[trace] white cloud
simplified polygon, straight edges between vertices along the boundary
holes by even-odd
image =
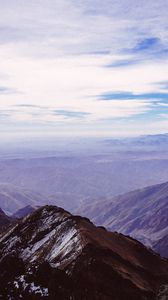
[[[27,123],[46,123],[77,124],[82,127],[84,123],[92,124],[96,133],[97,129],[97,122],[107,119],[127,118],[150,112],[154,109],[152,101],[148,99],[144,100],[123,100],[103,101],[99,100],[99,95],[108,92],[120,91],[124,92],[141,93],[158,92],[162,88],[153,84],[167,80],[168,68],[168,59],[164,51],[168,41],[167,26],[167,17],[168,1],[136,1],[131,0],[111,1],[89,0],[81,1],[69,0],[55,1],[49,0],[43,1],[39,0],[35,1],[8,0],[4,1],[0,0],[1,9],[0,14],[0,33],[1,85],[9,88],[17,93],[0,94],[0,107],[2,111],[8,109],[11,115],[10,122]],[[128,51],[135,48],[138,43],[152,37],[157,38],[159,42],[159,48],[157,53],[150,51]],[[88,113],[82,120],[53,114],[53,109],[57,109]],[[129,61],[125,67],[115,68],[105,67],[118,61]],[[21,106],[19,114],[13,106],[17,105],[37,105],[28,108]],[[138,64],[128,64],[133,60],[137,60]],[[39,109],[38,106],[43,106],[45,110]],[[159,104],[166,108],[166,103]],[[125,122],[123,126],[129,126]],[[144,129],[144,124],[140,124]]]

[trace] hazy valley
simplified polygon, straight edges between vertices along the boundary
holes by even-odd
[[[20,208],[29,204],[34,205],[51,203],[50,204],[59,205],[73,212],[84,203],[92,201],[111,197],[137,189],[167,181],[168,177],[168,159],[167,155],[168,145],[168,135],[159,135],[156,136],[117,140],[113,139],[97,139],[93,138],[73,139],[59,139],[43,141],[39,140],[35,141],[17,141],[17,148],[5,143],[0,148],[0,207],[12,213]]]
[[[161,300],[166,299],[168,286],[168,260],[161,257],[168,257],[168,241],[167,237],[168,229],[168,167],[167,151],[168,147],[168,135],[158,136],[119,140],[90,139],[62,141],[50,141],[45,149],[44,142],[31,143],[27,142],[19,148],[1,147],[0,154],[0,267],[2,271],[0,275],[0,299],[31,299],[38,300],[43,298],[65,300],[73,299],[78,300],[118,300],[122,299],[137,300]]]

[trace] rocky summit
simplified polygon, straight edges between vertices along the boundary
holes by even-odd
[[[41,208],[4,230],[0,237],[0,299],[16,300],[21,299],[35,299],[93,300],[144,300],[165,299],[167,291],[168,281],[168,261],[148,249],[139,242],[127,236],[114,232],[109,232],[103,227],[97,227],[86,218],[78,216],[74,216],[61,208],[53,206],[46,206]]]

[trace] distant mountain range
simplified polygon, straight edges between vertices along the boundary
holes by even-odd
[[[32,299],[37,300],[45,298],[51,300],[55,299],[64,300],[72,299],[75,300],[140,300],[166,299],[167,295],[168,279],[168,262],[148,249],[139,242],[131,238],[118,233],[109,232],[104,228],[95,226],[87,219],[79,216],[75,216],[60,208],[52,206],[46,206],[37,210],[27,217],[19,221],[0,235],[0,299]]]
[[[36,192],[19,187],[9,184],[5,183],[7,184],[0,184],[0,206],[2,210],[8,214],[12,215],[13,214],[20,209],[28,205],[34,207],[41,204],[47,203],[47,197],[42,197],[42,195]]]
[[[15,212],[12,216],[15,218],[24,218],[26,216],[30,214],[39,208],[41,207],[39,206],[34,206],[28,205],[24,207]]]
[[[168,257],[168,182],[167,182],[131,192],[110,199],[106,199],[99,201],[93,201],[82,207],[77,212],[82,215],[89,217],[95,224],[104,226],[110,230],[121,232],[124,234],[132,236],[142,242],[147,246],[151,247],[162,255]]]
[[[104,138],[98,139],[91,138],[85,139],[74,139],[74,141],[67,139],[63,141],[57,140],[32,141],[29,145],[25,142],[23,148],[15,143],[1,147],[0,148],[0,207],[5,211],[9,213],[13,213],[17,210],[27,205],[43,205],[47,203],[63,207],[74,213],[76,208],[91,201],[114,196],[147,186],[167,181],[168,175],[168,159],[167,155],[168,145],[168,134],[163,135],[155,135],[143,136],[135,138],[119,139]]]
[[[166,134],[147,135],[143,135],[136,137],[127,138],[113,139],[106,139],[105,142],[110,144],[110,143],[114,146],[121,146],[121,147],[125,146],[142,147],[147,146],[145,147],[150,147],[150,149],[153,147],[160,147],[166,149],[168,145],[168,133],[164,133]]]

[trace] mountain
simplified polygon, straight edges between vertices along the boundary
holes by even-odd
[[[0,206],[2,209],[4,211],[10,214],[12,214],[16,212],[18,210],[28,205],[35,206],[41,204],[42,202],[43,197],[38,193],[24,188],[18,187],[7,183],[3,184],[1,182],[0,187]],[[45,196],[44,202],[46,199],[46,203],[47,201]]]
[[[0,209],[0,228],[1,228],[10,224],[12,219],[13,218],[11,218],[5,214],[1,208]]]
[[[160,253],[162,253],[160,254],[164,257],[168,257],[168,235],[166,234],[156,242],[155,243],[153,246],[154,250],[155,248],[157,252]]]
[[[34,206],[28,205],[24,207],[15,212],[13,215],[14,218],[23,218],[28,215],[30,214],[40,207],[41,206]]]
[[[167,155],[168,145],[168,134],[162,135],[145,136],[134,138],[117,139],[105,138],[91,138],[59,139],[52,137],[51,140],[46,139],[42,140],[20,141],[5,145],[4,143],[0,144],[0,183],[7,183],[13,186],[9,194],[17,187],[22,195],[26,191],[41,194],[39,205],[43,205],[41,199],[45,200],[49,198],[51,204],[63,207],[73,212],[83,203],[97,199],[116,196],[122,193],[167,181],[168,175],[168,159]],[[24,202],[22,207],[15,205],[12,209],[11,213],[29,204],[34,205],[32,201],[36,197],[29,195],[31,201]],[[10,206],[7,205],[2,209],[5,210]]]
[[[147,246],[151,247],[163,256],[168,257],[168,240],[167,236],[168,232],[168,181],[166,183],[155,185],[118,196],[113,198],[100,201],[96,201],[82,207],[78,211],[80,214],[88,217],[94,222],[99,225],[102,225],[111,230],[118,231],[124,234],[132,236],[142,242]]]
[[[144,135],[136,137],[124,138],[116,139],[110,138],[105,140],[104,142],[108,144],[112,144],[114,148],[115,147],[122,147],[122,148],[126,147],[143,148],[145,147],[151,150],[155,150],[156,148],[167,149],[168,143],[168,133],[164,133],[166,134],[147,135]]]
[[[0,238],[0,299],[40,299],[44,298],[52,300],[54,299],[65,300],[71,299],[76,300],[122,300],[146,300],[165,299],[167,291],[168,283],[168,261],[161,258],[153,252],[149,250],[139,242],[131,238],[118,233],[108,232],[105,228],[97,227],[86,218],[75,216],[60,208],[53,206],[46,206],[37,210],[32,214],[19,221],[11,228],[3,233]]]

